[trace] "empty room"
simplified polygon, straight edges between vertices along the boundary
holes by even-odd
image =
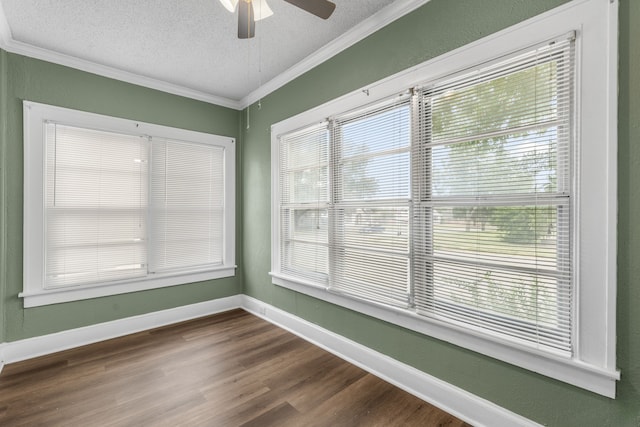
[[[640,426],[640,147],[640,0],[0,0],[0,426]]]

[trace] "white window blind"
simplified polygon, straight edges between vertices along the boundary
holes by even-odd
[[[409,96],[405,94],[377,105],[336,117],[332,124],[332,141],[333,201],[331,217],[332,242],[330,263],[332,268],[330,290],[406,308],[409,303],[410,183],[411,115]]]
[[[151,231],[150,272],[168,272],[189,269],[202,269],[223,264],[224,190],[224,147],[165,139],[153,137],[151,143],[152,154],[150,208]]]
[[[325,123],[283,136],[280,140],[280,199],[281,265],[282,270],[293,276],[325,284],[327,279],[329,251],[328,247],[329,235],[328,230],[329,186],[329,140],[327,127]]]
[[[420,121],[418,150],[414,153],[423,167],[415,169],[415,202],[414,232],[417,237],[415,266],[416,304],[418,312],[443,318],[514,337],[541,346],[571,352],[572,311],[571,200],[571,161],[573,70],[572,39],[565,38],[520,56],[426,88],[420,92]]]
[[[146,239],[146,209],[148,193],[147,178],[147,139],[139,137],[67,126],[54,123],[46,123],[46,172],[45,213],[46,245],[45,256],[45,288],[55,288],[144,276],[147,272]]]
[[[29,147],[41,178],[31,180],[33,200],[28,211],[41,220],[31,224],[29,230],[41,230],[27,246],[39,248],[27,260],[28,272],[34,279],[27,280],[32,293],[41,300],[49,295],[63,295],[62,300],[85,289],[105,289],[91,295],[106,295],[110,286],[120,293],[130,288],[138,290],[152,288],[154,283],[166,286],[182,283],[180,277],[193,281],[226,276],[232,268],[233,246],[229,233],[233,219],[229,218],[233,173],[233,145],[226,138],[152,125],[135,123],[28,102],[25,109],[28,117],[35,116],[29,128]],[[185,138],[185,140],[147,135],[145,129]],[[88,127],[66,124],[76,121]],[[110,126],[125,131],[108,130]],[[39,163],[35,155],[42,156]]]

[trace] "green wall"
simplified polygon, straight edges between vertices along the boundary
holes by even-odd
[[[238,294],[242,292],[242,281],[240,275],[230,278],[74,302],[24,309],[18,294],[22,289],[23,146],[22,115],[22,99],[141,121],[234,137],[239,137],[239,115],[238,111],[137,86],[42,61],[0,51],[0,106],[2,110],[0,126],[0,150],[1,156],[0,193],[2,204],[0,227],[6,223],[6,232],[2,233],[0,264],[0,314],[5,323],[0,328],[0,342],[8,342],[83,326]],[[238,264],[241,254],[241,240],[237,244]],[[242,212],[240,208],[240,184],[238,184],[238,213]],[[237,225],[237,237],[241,239],[241,225]]]
[[[243,170],[244,188],[243,242],[244,290],[248,294],[397,359],[542,424],[561,426],[640,426],[640,309],[640,281],[640,223],[636,219],[640,214],[640,28],[640,0],[621,0],[620,11],[619,222],[618,298],[618,365],[622,372],[622,379],[618,384],[618,397],[613,400],[437,340],[271,284],[269,275],[270,261],[270,125],[387,76],[461,46],[562,4],[567,0],[434,0],[379,31],[263,99],[261,109],[251,106],[251,126],[244,136]]]
[[[563,0],[434,0],[264,98],[260,111],[252,105],[250,129],[245,130],[246,115],[236,111],[112,80],[72,69],[0,51],[0,323],[0,342],[11,341],[222,297],[244,292],[395,358],[542,424],[564,426],[640,426],[640,309],[640,225],[636,219],[640,214],[640,13],[640,0],[622,0],[620,5],[618,271],[618,365],[622,372],[617,399],[612,400],[331,304],[272,285],[268,273],[270,269],[270,126],[274,123],[567,2]],[[233,278],[23,310],[18,294],[22,288],[22,99],[194,130],[238,137],[237,198],[237,263],[241,267]]]

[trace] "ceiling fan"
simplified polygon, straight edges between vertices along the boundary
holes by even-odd
[[[238,6],[238,38],[243,39],[251,38],[255,36],[255,21],[260,20],[272,15],[273,13],[267,4],[265,0],[220,0],[224,7],[231,12],[235,11],[236,6]],[[287,2],[310,13],[323,19],[328,19],[334,11],[336,6],[333,2],[326,0],[284,0]]]

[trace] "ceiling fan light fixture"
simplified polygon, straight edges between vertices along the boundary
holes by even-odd
[[[219,0],[220,2],[228,11],[233,13],[234,12],[238,2],[238,0]]]
[[[245,39],[253,38],[255,35],[255,22],[266,18],[274,14],[265,0],[220,0],[224,7],[233,12],[238,5],[238,39]],[[335,10],[336,4],[328,0],[284,0],[287,2],[301,9],[322,19],[328,19]]]
[[[261,20],[273,15],[273,11],[270,8],[265,0],[251,0],[253,7],[255,19],[257,21]]]

